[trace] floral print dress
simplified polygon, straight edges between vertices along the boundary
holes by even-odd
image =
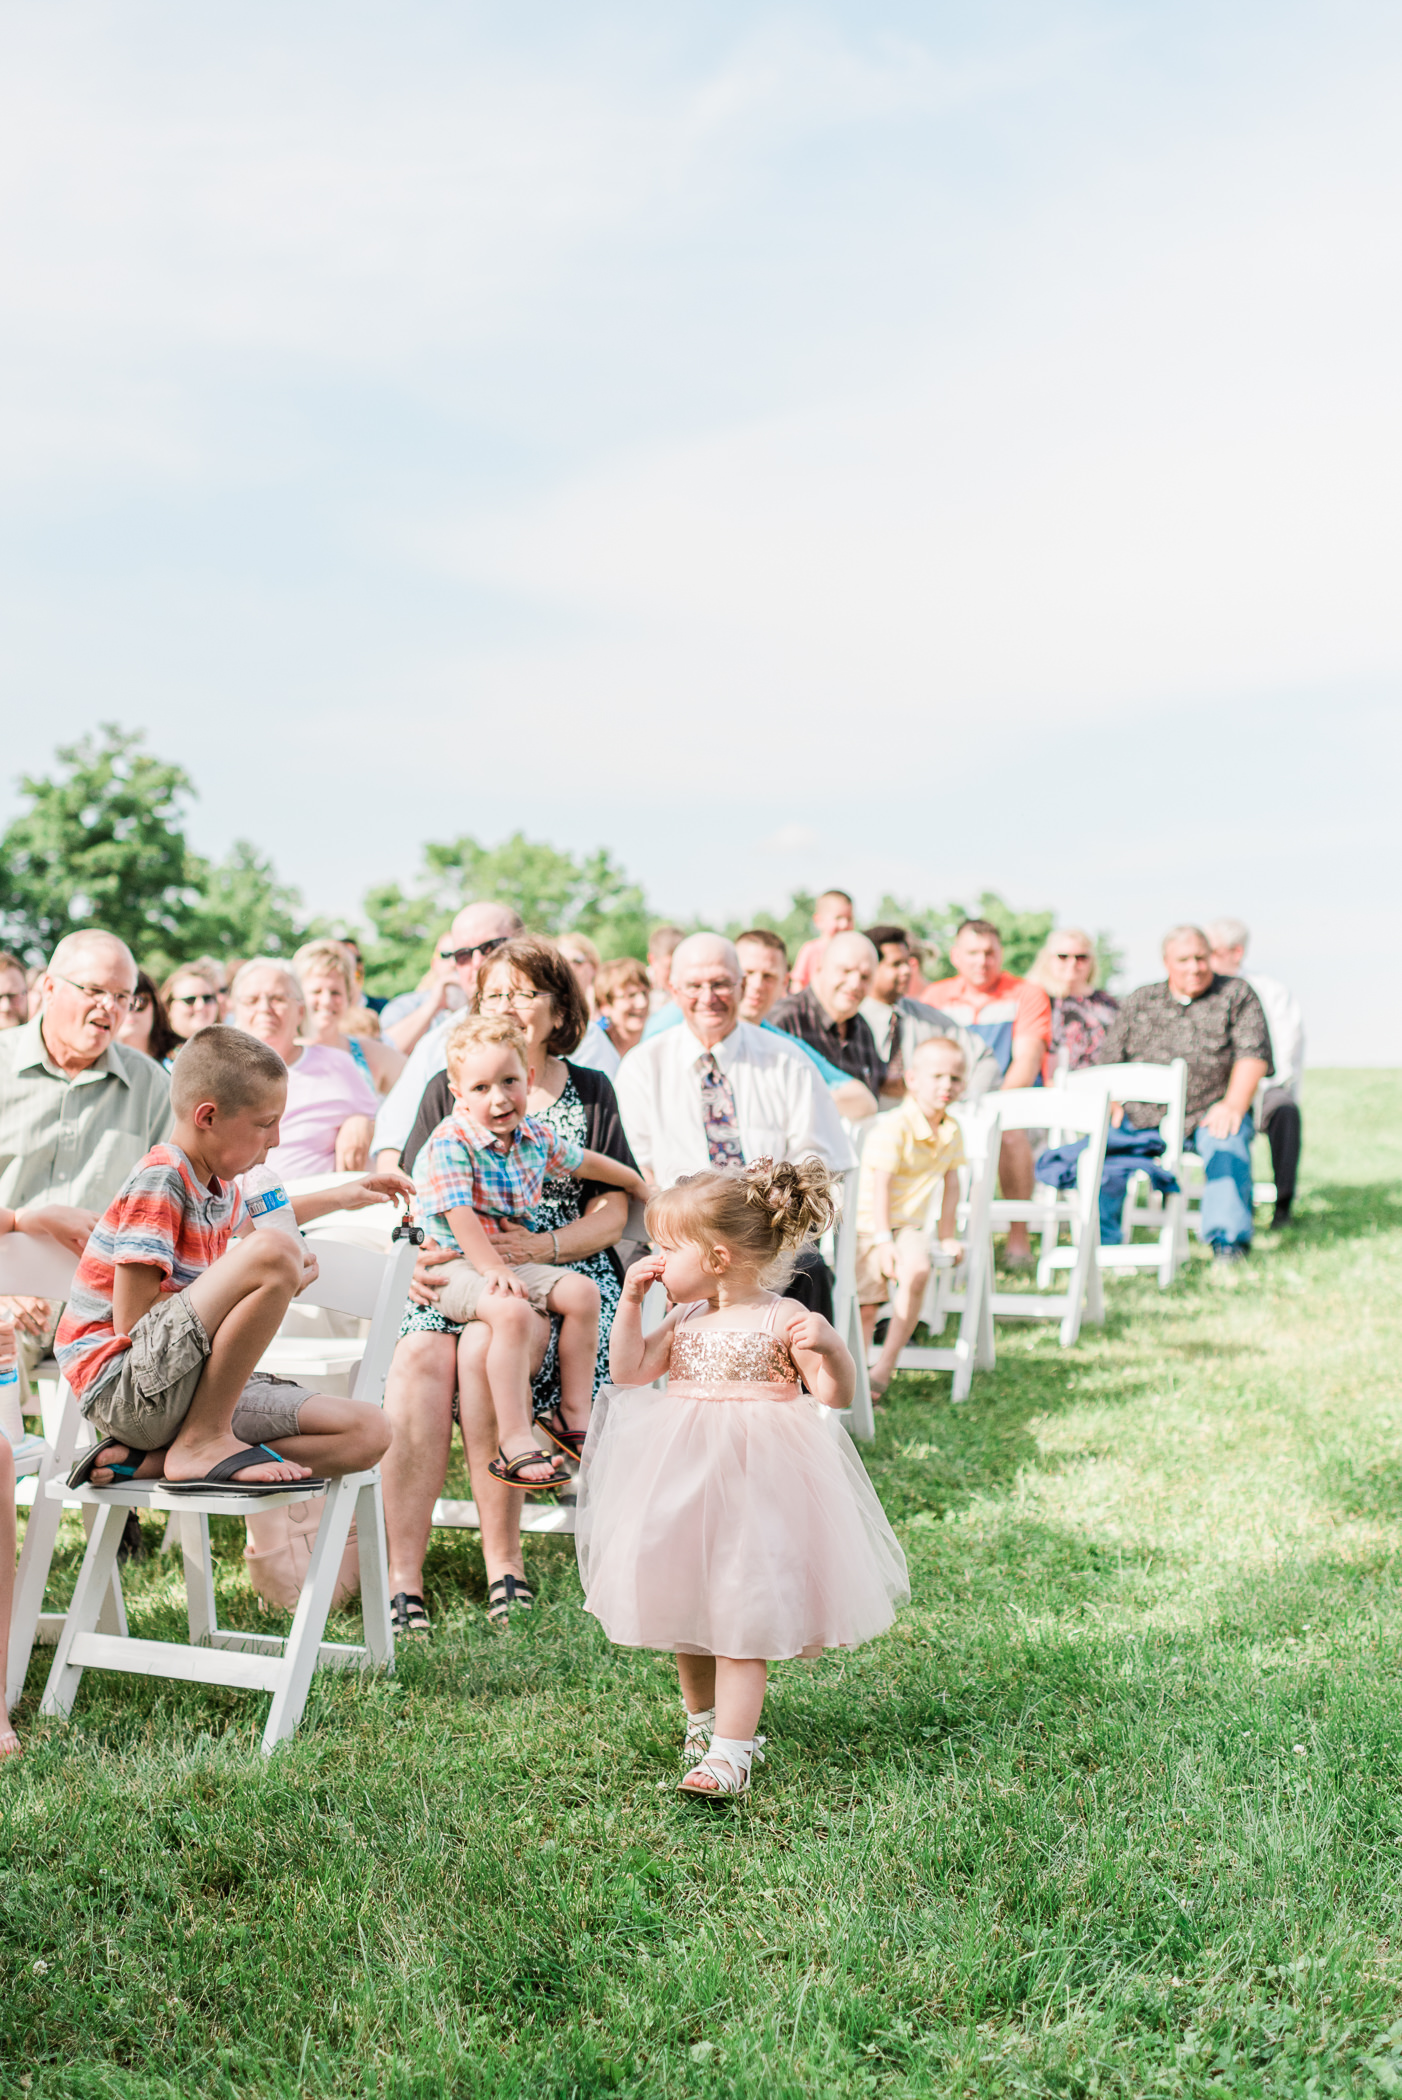
[[[596,1363],[595,1392],[607,1376],[609,1340],[613,1321],[621,1296],[621,1283],[607,1250],[559,1265],[589,1277],[599,1288],[601,1302],[598,1357]],[[582,1191],[579,1183],[569,1175],[547,1178],[539,1202],[526,1224],[534,1232],[560,1231],[578,1220],[582,1212]],[[587,1148],[589,1136],[587,1112],[571,1077],[556,1101],[541,1111],[532,1111],[561,1138]],[[550,1316],[550,1336],[542,1364],[531,1385],[535,1418],[555,1414],[560,1402],[558,1347],[560,1320],[557,1315]],[[401,1325],[400,1336],[415,1332],[461,1333],[462,1325],[449,1320],[434,1306],[409,1305]]]

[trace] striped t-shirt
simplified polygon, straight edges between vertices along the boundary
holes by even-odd
[[[150,1265],[163,1271],[161,1294],[176,1294],[192,1283],[224,1253],[233,1232],[245,1215],[242,1195],[236,1183],[201,1184],[184,1152],[168,1141],[151,1149],[130,1174],[93,1231],[77,1270],[55,1341],[55,1355],[74,1394],[87,1402],[116,1375],[131,1338],[115,1332],[113,1304],[117,1264]]]

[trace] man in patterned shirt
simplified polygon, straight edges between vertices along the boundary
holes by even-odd
[[[1236,1261],[1249,1251],[1253,1230],[1252,1105],[1260,1081],[1272,1071],[1269,1030],[1259,998],[1245,979],[1214,973],[1208,937],[1197,927],[1179,925],[1166,936],[1163,947],[1167,979],[1132,991],[1123,1001],[1094,1060],[1099,1066],[1139,1061],[1165,1065],[1180,1057],[1187,1061],[1186,1143],[1203,1158],[1207,1172],[1199,1230],[1219,1261]],[[1162,1121],[1163,1107],[1130,1102],[1123,1105],[1123,1115],[1133,1127],[1152,1128]]]
[[[555,1313],[561,1320],[559,1347],[561,1398],[559,1414],[543,1425],[563,1452],[578,1458],[587,1433],[598,1347],[599,1291],[594,1281],[569,1268],[543,1263],[506,1261],[497,1244],[507,1225],[530,1225],[548,1175],[564,1173],[622,1188],[643,1199],[649,1191],[640,1174],[622,1163],[568,1141],[526,1110],[531,1075],[527,1042],[513,1022],[503,1016],[476,1014],[454,1025],[446,1044],[447,1072],[456,1107],[431,1135],[414,1164],[420,1223],[437,1243],[460,1248],[464,1259],[439,1272],[438,1312],[461,1326],[479,1320],[492,1330],[485,1371],[497,1417],[498,1455],[488,1470],[511,1486],[534,1490],[561,1486],[569,1476],[536,1444],[531,1425],[530,1356],[535,1314]]]

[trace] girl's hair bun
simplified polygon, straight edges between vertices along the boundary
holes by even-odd
[[[836,1214],[832,1174],[815,1155],[799,1161],[775,1161],[763,1157],[745,1167],[746,1202],[767,1217],[777,1252],[794,1252],[829,1229]]]
[[[837,1214],[833,1176],[816,1156],[795,1162],[759,1159],[747,1165],[704,1170],[651,1197],[646,1212],[648,1231],[690,1241],[709,1253],[719,1243],[756,1268],[762,1281],[775,1288],[788,1278],[798,1250],[830,1228]]]

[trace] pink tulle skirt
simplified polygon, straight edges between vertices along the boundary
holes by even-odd
[[[742,1658],[783,1659],[862,1644],[884,1631],[910,1593],[904,1556],[846,1430],[821,1404],[791,1386],[695,1384],[673,1379],[666,1391],[605,1385],[596,1399],[580,1476],[575,1540],[586,1605],[616,1644]]]

